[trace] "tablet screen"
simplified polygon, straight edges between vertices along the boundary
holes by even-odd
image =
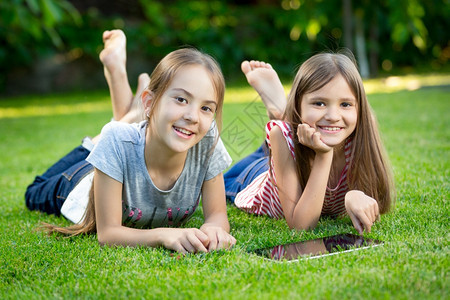
[[[280,261],[281,260],[287,260],[289,261],[308,258],[313,258],[345,252],[353,251],[376,246],[377,246],[383,243],[379,240],[369,239],[362,236],[351,234],[341,234],[337,235],[299,242],[280,245],[268,248],[253,250],[249,251],[251,252],[268,259]]]

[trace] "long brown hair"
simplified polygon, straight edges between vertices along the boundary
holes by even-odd
[[[311,149],[301,144],[298,140],[296,129],[301,122],[301,102],[304,95],[319,90],[328,83],[337,75],[341,75],[347,82],[357,101],[357,122],[355,130],[352,134],[353,141],[351,151],[351,161],[348,179],[349,189],[358,189],[377,200],[381,214],[389,211],[394,200],[395,195],[391,169],[379,134],[377,122],[366,96],[362,81],[351,53],[321,53],[313,56],[303,63],[296,75],[289,96],[284,118],[291,125],[294,142],[294,149],[297,166],[297,174],[301,186],[304,190],[312,169],[310,164],[316,153]]]
[[[151,79],[148,88],[153,93],[154,97],[150,107],[149,122],[154,115],[155,108],[164,93],[170,85],[173,78],[182,67],[190,65],[199,65],[204,67],[208,71],[216,94],[217,104],[215,115],[215,119],[218,130],[217,140],[222,126],[222,112],[225,90],[225,81],[221,70],[217,62],[211,56],[193,48],[183,48],[174,51],[165,56],[158,64],[153,71],[150,77]],[[87,234],[96,232],[95,206],[94,201],[94,184],[93,182],[89,195],[89,200],[83,220],[80,224],[76,224],[66,227],[61,227],[45,223],[40,227],[49,234],[54,233],[60,233],[64,235],[71,236],[82,234]]]

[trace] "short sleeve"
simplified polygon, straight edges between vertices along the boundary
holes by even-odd
[[[278,120],[272,120],[267,123],[266,128],[266,141],[270,149],[271,147],[270,136],[270,132],[274,126],[278,126],[280,129],[286,142],[292,156],[295,160],[294,144],[293,142],[291,126],[286,122]]]
[[[101,136],[97,144],[96,144],[86,160],[90,163],[97,169],[116,180],[123,183],[123,164],[124,164],[120,149],[119,150],[120,144],[116,139],[117,135],[116,133],[119,128],[117,122],[113,121],[104,126],[101,132]]]
[[[209,164],[207,172],[204,180],[209,180],[215,177],[221,173],[232,164],[232,160],[224,145],[222,140],[219,138],[215,147],[211,158]]]

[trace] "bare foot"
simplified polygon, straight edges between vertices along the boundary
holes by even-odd
[[[270,119],[281,119],[284,113],[286,102],[286,97],[284,89],[276,72],[270,64],[263,62],[251,60],[253,61],[244,61],[241,65],[241,69],[245,75],[249,84],[257,91],[266,107]]]
[[[138,86],[129,111],[128,111],[120,121],[123,122],[132,123],[141,121],[145,119],[144,110],[142,105],[141,96],[142,92],[147,88],[150,82],[150,76],[146,73],[141,73],[138,78]]]
[[[110,90],[114,120],[119,120],[123,118],[126,113],[130,110],[133,98],[133,94],[127,78],[126,67],[126,37],[122,30],[112,30],[110,31],[105,31],[103,34],[104,49],[100,53],[100,59],[104,67],[104,73]]]
[[[104,45],[104,49],[100,53],[99,57],[106,71],[112,74],[116,72],[121,71],[126,73],[126,37],[122,30],[112,30],[110,31],[105,31],[102,37]]]

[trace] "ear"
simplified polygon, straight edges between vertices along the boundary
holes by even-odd
[[[150,109],[152,101],[154,98],[154,93],[148,89],[146,89],[142,92],[141,97],[141,99],[144,110],[146,117],[150,113]]]

